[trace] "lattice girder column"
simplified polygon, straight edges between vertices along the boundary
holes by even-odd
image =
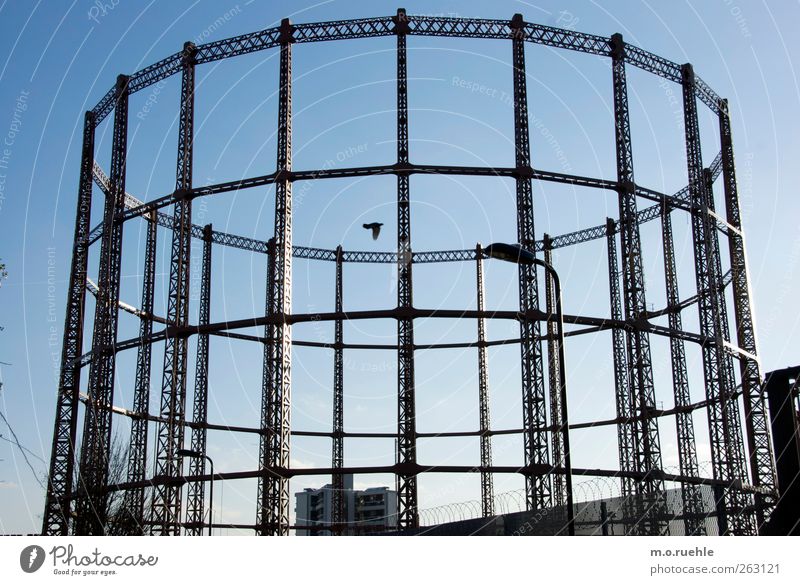
[[[709,240],[712,262],[711,270],[713,286],[712,291],[716,298],[719,319],[718,324],[719,336],[723,341],[723,350],[720,354],[720,358],[723,376],[731,393],[728,407],[729,430],[733,440],[732,444],[735,448],[735,476],[745,483],[749,483],[746,461],[739,402],[736,392],[736,381],[733,355],[725,345],[731,338],[722,269],[718,231],[709,215]],[[736,495],[738,501],[735,509],[749,508],[747,512],[739,512],[744,517],[733,522],[734,527],[739,522],[747,526],[747,530],[755,530],[755,526],[751,526],[754,520],[754,514],[751,510],[753,503],[752,494],[741,492]],[[709,214],[716,214],[713,190],[713,176],[710,169],[704,168],[702,174],[705,185],[706,203]]]
[[[193,399],[193,422],[198,425],[191,430],[191,451],[205,455],[207,446],[208,383],[209,361],[209,333],[200,333],[197,337],[195,384]],[[198,326],[208,325],[210,319],[211,288],[212,266],[212,226],[208,223],[203,230],[203,242]],[[187,535],[202,535],[205,512],[205,486],[202,480],[188,483],[186,518],[185,530]],[[189,476],[206,475],[206,459],[202,457],[191,457],[189,461]],[[209,516],[209,524],[213,520]]]
[[[490,517],[494,515],[494,497],[492,473],[488,470],[492,465],[492,445],[490,429],[491,425],[490,412],[486,334],[485,318],[477,318],[478,372],[480,449],[481,481],[481,507],[483,517]],[[480,244],[476,248],[476,285],[477,309],[480,313],[485,310],[484,299],[483,253]]]
[[[744,467],[742,438],[736,434],[738,411],[733,390],[734,381],[729,378],[725,362],[725,352],[720,301],[720,278],[714,256],[717,226],[708,212],[709,191],[703,171],[694,77],[691,65],[687,64],[682,67],[684,118],[690,200],[694,208],[691,213],[694,257],[697,285],[700,334],[713,341],[703,344],[702,349],[706,396],[709,401],[708,414],[712,461],[715,478],[728,482],[746,479],[740,474]],[[749,516],[738,512],[747,502],[747,498],[737,489],[727,489],[720,507],[727,516],[730,530],[735,534],[750,534],[755,528]]]
[[[625,472],[631,472],[636,470],[638,438],[632,418],[635,414],[635,402],[630,392],[629,374],[624,330],[617,327],[612,329],[612,342],[615,394],[616,415],[619,420],[617,424],[619,470]],[[617,223],[608,217],[606,233],[609,282],[610,310],[612,320],[624,321],[620,288],[620,272],[616,238]],[[631,477],[620,477],[621,494],[624,499],[624,521],[626,533],[631,533],[635,526],[637,496],[639,492],[636,482]]]
[[[338,317],[335,321],[334,346],[333,406],[332,468],[341,469],[344,465],[344,370],[343,347],[343,319]],[[332,477],[332,523],[333,533],[338,535],[342,534],[347,520],[345,507],[344,478],[343,473],[335,473]],[[343,255],[342,246],[337,246],[336,254],[335,311],[340,315],[343,311]]]
[[[270,401],[271,393],[275,378],[274,369],[274,359],[276,339],[276,324],[268,322],[264,328],[264,339],[262,381],[262,393],[260,425],[261,434],[259,444],[259,464],[262,469],[267,466],[269,459],[269,452],[274,441],[273,414],[274,409]],[[275,238],[271,238],[267,244],[267,262],[265,304],[265,316],[274,317],[275,306],[273,299],[275,276]],[[257,512],[258,527],[262,525],[268,518],[268,511],[272,501],[274,483],[259,477],[258,489]]]
[[[556,312],[556,297],[557,293],[555,283],[550,272],[546,270],[546,311],[550,317],[547,322],[548,382],[550,406],[550,425],[553,430],[551,434],[552,463],[554,467],[565,467],[565,456],[564,435],[560,430],[563,423],[561,386],[566,383],[561,378],[561,371],[558,330],[558,323],[552,317]],[[552,506],[558,506],[566,504],[567,494],[564,474],[557,473],[552,476]],[[543,239],[544,260],[549,266],[553,267],[552,248],[552,241],[548,234],[544,234]]]
[[[113,402],[118,314],[123,224],[115,219],[124,207],[127,148],[129,77],[121,75],[117,78],[110,176],[110,195],[106,197],[98,274],[98,287],[92,343],[93,358],[89,378],[81,452],[79,498],[76,509],[75,533],[79,535],[101,535],[105,533],[107,517],[107,497],[105,489],[107,483],[111,436],[111,406]]]
[[[275,218],[271,262],[271,294],[268,299],[270,315],[280,320],[267,326],[267,341],[265,349],[265,370],[262,402],[266,419],[262,421],[263,445],[259,466],[263,473],[259,478],[257,532],[262,535],[287,535],[289,530],[289,480],[285,473],[289,466],[291,399],[291,325],[284,320],[291,312],[292,278],[292,79],[291,60],[294,29],[287,18],[281,22],[277,142],[277,176],[275,184]]]
[[[678,332],[683,330],[680,309],[680,300],[670,208],[664,204],[661,220],[667,306],[669,310],[668,323],[671,330]],[[684,410],[676,413],[676,426],[679,466],[680,474],[689,477],[700,477],[697,457],[692,410]],[[692,403],[689,386],[684,341],[676,336],[670,336],[670,347],[674,400],[676,409],[687,407]],[[705,523],[702,518],[704,507],[700,485],[684,483],[681,485],[685,531],[688,536],[706,534]]]
[[[146,219],[147,234],[143,270],[141,312],[139,335],[141,341],[137,350],[137,361],[132,412],[137,413],[131,420],[130,439],[128,449],[127,482],[142,482],[146,479],[148,452],[148,420],[151,384],[152,343],[150,339],[153,329],[153,318],[157,241],[157,224],[155,214],[150,214]],[[145,489],[142,485],[126,491],[124,499],[125,531],[143,535],[145,523]]]
[[[81,367],[78,362],[83,347],[84,319],[89,246],[87,241],[91,228],[92,171],[94,157],[95,117],[92,112],[85,112],[81,161],[71,266],[69,280],[59,380],[51,457],[43,518],[42,535],[68,536],[72,505],[69,496],[72,491],[76,446]]]
[[[534,510],[551,507],[551,479],[549,474],[541,475],[535,471],[549,466],[546,402],[541,341],[541,328],[538,320],[522,318],[520,324],[521,369],[524,449],[527,509]],[[536,250],[532,188],[531,180],[533,175],[530,156],[529,128],[525,62],[524,31],[525,24],[521,14],[515,14],[511,22],[514,105],[516,203],[518,243],[524,248],[532,252]],[[520,311],[524,316],[539,310],[539,295],[537,273],[534,265],[519,264]]]
[[[413,310],[411,225],[410,208],[408,108],[408,99],[406,37],[408,26],[405,10],[400,9],[394,18],[397,41],[397,162],[396,166],[397,182],[397,306],[400,313],[397,320],[398,326],[398,426],[396,462],[397,472],[396,476],[398,505],[398,528],[416,528],[419,523],[418,512],[415,402],[414,349],[414,331],[413,316],[401,313]]]
[[[168,327],[165,342],[164,363],[160,404],[160,415],[164,422],[159,423],[156,448],[155,477],[180,477],[183,473],[182,458],[176,453],[184,446],[185,405],[186,399],[188,343],[187,333],[181,329],[188,325],[189,303],[191,234],[191,199],[189,195],[192,184],[195,66],[196,47],[186,42],[183,52],[175,191],[179,198],[174,205],[174,224],[171,251],[167,314]],[[152,506],[152,534],[157,535],[180,535],[182,490],[179,485],[167,483],[154,488]]]
[[[660,477],[662,462],[657,419],[649,415],[656,408],[649,335],[639,324],[645,322],[647,312],[642,251],[637,215],[637,199],[635,184],[625,65],[625,45],[619,33],[611,36],[611,48],[614,104],[616,157],[620,215],[619,224],[622,264],[624,305],[626,318],[631,324],[627,331],[627,351],[630,393],[635,405],[635,413],[640,419],[634,426],[637,436],[637,470],[648,475],[639,487],[649,511],[642,521],[639,529],[646,534],[662,534],[666,529],[663,514],[665,507],[663,481]]]
[[[729,231],[728,239],[732,277],[734,308],[738,345],[750,355],[739,358],[748,446],[748,454],[753,485],[774,492],[776,485],[774,456],[772,449],[769,421],[766,413],[753,317],[748,268],[735,170],[729,110],[727,100],[722,100],[720,104],[719,122],[721,139],[722,171],[727,221],[735,230]],[[761,529],[775,504],[774,496],[764,496],[756,494],[757,529]]]

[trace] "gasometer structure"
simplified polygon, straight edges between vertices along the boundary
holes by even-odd
[[[399,532],[419,530],[418,477],[426,473],[479,473],[482,518],[496,515],[492,478],[497,474],[522,474],[527,511],[562,510],[572,504],[572,477],[604,477],[618,483],[621,503],[615,515],[625,534],[675,534],[676,518],[683,534],[706,534],[712,517],[720,534],[757,534],[776,503],[775,469],[755,337],[728,106],[687,64],[680,65],[625,42],[620,34],[605,37],[526,22],[521,15],[498,20],[413,16],[401,9],[393,16],[301,24],[283,20],[278,27],[196,46],[187,42],[179,52],[129,75],[122,75],[94,108],[85,114],[77,207],[51,459],[42,531],[45,535],[108,534],[111,521],[125,520],[132,534],[202,534],[208,525],[206,489],[213,476],[206,463],[209,430],[256,434],[259,444],[257,469],[213,474],[214,482],[247,478],[257,479],[252,521],[239,525],[261,535],[285,535],[291,532],[289,479],[302,475],[331,475],[333,515],[326,531],[348,533],[343,492],[344,474],[394,474],[399,508],[391,527]],[[411,163],[406,49],[416,36],[458,37],[508,45],[513,74],[514,166],[502,168]],[[390,36],[396,39],[396,159],[377,166],[296,170],[292,164],[292,55],[303,43]],[[531,158],[525,48],[530,43],[596,55],[609,60],[613,103],[616,177],[594,178],[538,169]],[[269,174],[199,187],[192,178],[196,68],[259,50],[280,52],[276,166]],[[484,298],[483,249],[419,251],[412,246],[410,176],[421,174],[507,177],[516,184],[517,243],[553,269],[519,262],[519,311],[495,311]],[[380,253],[296,246],[292,236],[292,187],[297,182],[381,175],[396,176],[397,249]],[[633,66],[681,87],[688,186],[670,195],[636,183],[626,73]],[[393,433],[351,433],[344,428],[344,354],[352,347],[342,334],[346,320],[396,319],[397,428]],[[181,77],[175,190],[145,203],[125,191],[129,96],[174,75]],[[477,348],[479,428],[463,432],[419,433],[415,416],[415,353],[446,347]],[[332,354],[332,422],[330,432],[313,433],[331,439],[330,467],[298,470],[290,465],[290,438],[310,433],[292,427],[292,347],[300,345]],[[217,425],[207,417],[210,335],[246,340],[263,347],[260,427],[251,428]],[[613,364],[615,418],[580,423],[568,422],[564,338],[612,332],[607,354]],[[560,313],[553,267],[553,250],[604,238],[607,244],[609,316]],[[211,320],[212,252],[223,245],[263,256],[267,267],[265,312],[233,322]],[[534,230],[533,190],[544,181],[598,189],[618,203],[618,215],[599,225],[555,236]],[[199,198],[268,186],[275,190],[274,231],[258,240],[192,223],[192,203]],[[447,310],[414,306],[412,270],[417,263],[467,262],[475,266],[475,308]],[[490,427],[487,347],[511,343],[520,346],[521,428],[496,430]],[[342,284],[349,263],[380,263],[396,265],[397,304],[380,310],[343,309]],[[336,264],[334,312],[296,314],[292,309],[292,265],[295,259]],[[617,429],[618,468],[581,470],[570,464],[569,428],[603,425]],[[417,440],[424,436],[479,437],[480,466],[457,466],[417,460]],[[641,224],[660,222],[666,307],[650,307],[646,301]],[[454,344],[415,345],[414,324],[421,317],[474,320],[477,337]],[[345,437],[396,439],[395,463],[378,467],[347,467],[344,458]],[[679,294],[672,221],[677,213],[690,221],[696,295]],[[115,407],[116,356],[121,352],[136,352],[133,409]],[[153,314],[157,237],[171,241],[166,315]],[[109,474],[112,428],[119,417],[129,417],[130,436],[124,478],[113,482]],[[123,254],[142,256],[140,306],[120,303],[120,279]],[[519,434],[523,445],[517,466],[493,465],[491,439],[498,434]],[[656,393],[650,342],[655,335],[669,339],[671,381]],[[673,417],[679,464],[677,473],[664,472],[658,422]],[[707,108],[719,119],[719,150],[703,161],[698,109]],[[692,402],[685,349],[691,343],[701,348],[704,400]],[[314,321],[334,322],[334,344],[293,338],[292,325]],[[693,412],[704,411],[711,454],[710,472],[700,473],[695,437]],[[199,312],[190,315],[189,296],[192,239],[202,243]],[[113,114],[110,166],[104,171],[96,161],[95,130]],[[518,321],[520,335],[513,339],[487,339],[486,320]],[[123,251],[123,232],[132,222],[146,222],[144,250]],[[123,340],[116,337],[121,310],[139,317],[139,336]],[[93,319],[85,318],[87,292],[96,297]],[[152,364],[152,347],[163,343],[163,364]],[[110,515],[108,499],[121,491],[123,504]],[[554,532],[564,534],[574,514],[549,515],[566,520]],[[91,217],[93,197],[102,200],[102,217]],[[89,266],[90,247],[99,247],[99,264]],[[187,372],[189,352],[196,352],[195,372]],[[263,327],[262,336],[240,331]],[[691,309],[692,323],[681,316]]]

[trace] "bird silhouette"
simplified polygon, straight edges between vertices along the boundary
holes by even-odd
[[[372,236],[373,240],[377,240],[379,236],[382,224],[384,223],[372,222],[374,223],[363,224],[363,228],[368,230],[372,230]]]

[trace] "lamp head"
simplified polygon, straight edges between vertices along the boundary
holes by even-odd
[[[483,253],[488,257],[515,263],[520,264],[534,264],[535,258],[534,254],[530,251],[517,244],[498,243],[494,243],[482,249]]]

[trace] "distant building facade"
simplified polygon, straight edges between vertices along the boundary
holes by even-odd
[[[344,475],[344,515],[347,523],[343,534],[351,535],[366,534],[394,529],[397,525],[397,493],[387,487],[374,487],[361,490],[353,490],[353,475]],[[296,536],[332,535],[330,530],[318,528],[303,529],[299,526],[330,526],[333,516],[333,486],[328,484],[318,489],[307,488],[295,494]]]

